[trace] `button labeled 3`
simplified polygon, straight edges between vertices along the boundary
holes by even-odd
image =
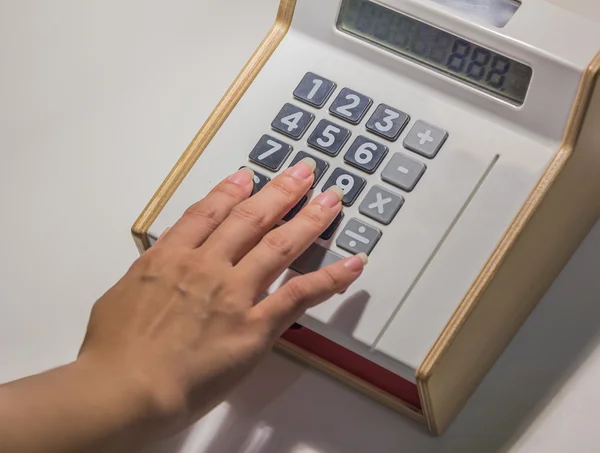
[[[375,185],[370,190],[367,195],[361,203],[359,207],[359,212],[364,215],[373,219],[385,225],[389,225],[405,201],[401,196],[395,194],[379,186]]]
[[[366,128],[373,133],[378,135],[391,141],[396,141],[404,129],[410,118],[407,114],[391,107],[385,104],[380,104],[375,111],[366,124]]]
[[[352,218],[343,229],[336,242],[336,245],[345,250],[353,254],[363,253],[370,254],[382,235],[379,230],[364,223],[355,218]]]

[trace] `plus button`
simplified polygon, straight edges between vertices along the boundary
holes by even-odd
[[[434,141],[434,139],[431,135],[432,130],[428,129],[425,133],[419,132],[417,135],[420,140],[420,145],[425,145],[425,143]]]

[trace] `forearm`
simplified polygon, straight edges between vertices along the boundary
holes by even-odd
[[[34,376],[0,386],[0,453],[20,453],[112,452],[131,451],[166,434],[170,428],[164,421],[165,417],[141,379],[123,375],[88,362],[80,360],[71,364]]]

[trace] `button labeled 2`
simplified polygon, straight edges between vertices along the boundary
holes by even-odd
[[[286,103],[279,112],[271,124],[272,128],[298,141],[304,134],[314,119],[314,115],[290,103]]]
[[[367,122],[366,127],[369,131],[391,141],[397,140],[409,121],[410,117],[405,113],[391,107],[385,104],[380,104]]]
[[[343,88],[332,103],[329,110],[332,114],[353,124],[358,124],[362,119],[372,104],[372,99],[348,88]]]
[[[265,134],[254,147],[249,156],[249,160],[265,168],[275,172],[279,170],[284,162],[289,156],[292,150],[291,146],[277,139]]]
[[[323,186],[322,191],[326,190],[333,185],[337,185],[343,190],[344,194],[342,198],[342,204],[345,206],[349,206],[354,203],[354,202],[364,187],[366,182],[365,179],[346,171],[341,168],[336,168]]]
[[[388,152],[388,148],[384,145],[363,136],[358,136],[343,158],[345,162],[353,166],[370,174],[374,173]]]
[[[293,93],[294,97],[308,104],[318,108],[322,107],[333,92],[336,86],[334,82],[319,76],[311,72],[307,72]]]
[[[331,156],[336,156],[340,151],[350,136],[351,135],[350,131],[327,120],[321,120],[313,132],[308,139],[308,145]]]

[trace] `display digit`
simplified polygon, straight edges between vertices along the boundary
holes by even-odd
[[[453,45],[452,49],[452,53],[449,57],[446,64],[447,68],[453,71],[458,73],[463,72],[466,64],[466,59],[471,51],[471,44],[464,40],[460,39],[456,39]]]
[[[486,67],[490,60],[491,56],[489,51],[480,47],[476,47],[471,56],[471,60],[466,69],[466,74],[468,77],[478,81],[482,80],[483,76],[484,76]]]
[[[434,45],[429,55],[430,60],[438,64],[444,64],[446,61],[446,56],[452,43],[452,39],[451,36],[444,32],[438,31],[435,37],[434,41]]]
[[[508,59],[499,55],[495,55],[492,61],[491,68],[486,78],[486,82],[492,87],[498,89],[502,88],[504,84],[506,79],[506,75],[509,70],[512,62]]]

